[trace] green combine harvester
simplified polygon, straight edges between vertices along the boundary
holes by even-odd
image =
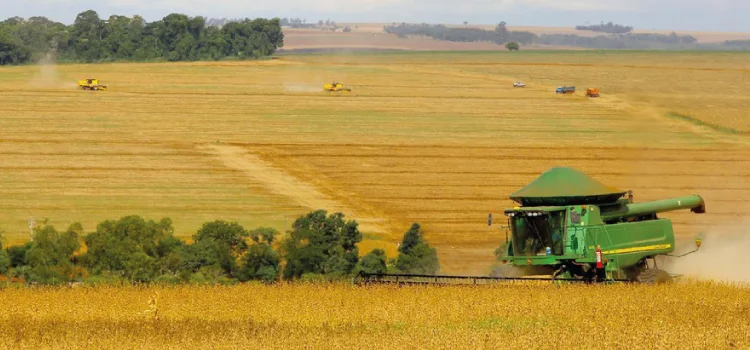
[[[632,191],[623,191],[607,186],[572,168],[556,167],[547,171],[534,181],[510,196],[519,206],[504,211],[507,217],[506,240],[499,257],[501,264],[490,276],[443,276],[392,274],[361,274],[354,278],[356,283],[384,282],[409,283],[470,283],[475,284],[506,280],[544,280],[586,282],[626,282],[659,283],[671,281],[672,275],[657,267],[656,256],[682,257],[700,249],[701,239],[695,239],[696,249],[681,255],[674,255],[675,239],[671,221],[657,216],[663,212],[688,209],[695,213],[705,213],[705,202],[700,196],[694,195],[634,204]],[[492,226],[492,213],[487,224]]]

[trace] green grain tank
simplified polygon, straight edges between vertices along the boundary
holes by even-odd
[[[671,220],[658,217],[659,213],[676,210],[688,209],[695,213],[705,213],[705,205],[701,196],[694,195],[634,204],[632,193],[607,186],[572,168],[558,167],[549,170],[525,187],[510,196],[519,206],[504,211],[508,221],[508,237],[499,258],[506,268],[499,274],[508,276],[509,266],[533,275],[532,271],[547,270],[554,278],[567,279],[582,279],[594,281],[615,280],[626,280],[644,282],[663,282],[671,279],[670,275],[657,267],[654,258],[659,255],[670,255],[676,246]]]

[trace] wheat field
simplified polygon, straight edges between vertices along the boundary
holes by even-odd
[[[0,343],[6,349],[56,349],[79,348],[114,349],[132,348],[187,349],[277,349],[301,348],[324,349],[449,349],[464,348],[549,349],[613,348],[644,349],[662,348],[705,349],[750,348],[750,288],[704,282],[654,286],[560,286],[529,284],[487,286],[411,287],[295,284],[222,286],[140,287],[6,288],[0,301]]]
[[[150,218],[171,217],[179,236],[189,238],[203,222],[216,219],[235,220],[247,227],[271,226],[284,231],[295,218],[314,208],[342,212],[357,219],[365,236],[361,253],[380,246],[393,258],[397,243],[412,222],[420,222],[430,244],[437,248],[443,273],[486,274],[493,261],[493,250],[506,239],[504,231],[487,225],[487,215],[513,205],[506,197],[552,166],[573,166],[606,183],[634,191],[636,200],[649,200],[698,193],[706,199],[708,214],[670,213],[679,239],[690,239],[697,234],[717,234],[742,227],[747,206],[750,148],[746,137],[750,124],[743,113],[750,107],[750,61],[747,54],[669,52],[532,51],[527,52],[407,53],[287,56],[262,62],[155,63],[0,67],[0,225],[10,245],[27,239],[29,217],[62,227],[79,220],[89,232],[102,220],[135,214]],[[108,92],[86,92],[75,89],[75,80],[95,77],[110,87]],[[322,91],[322,84],[338,79],[354,89],[349,95],[331,95]],[[554,87],[574,84],[579,90],[574,96],[555,96]],[[601,88],[600,99],[584,98],[585,87]],[[528,83],[525,89],[513,89],[515,79]]]

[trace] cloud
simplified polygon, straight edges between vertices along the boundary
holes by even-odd
[[[519,0],[515,1],[520,5],[528,5],[539,8],[552,9],[567,11],[583,11],[587,12],[600,11],[627,11],[637,9],[632,5],[638,1],[605,0],[569,0],[565,1],[545,0]]]
[[[177,11],[229,13],[236,12],[307,12],[341,14],[364,14],[370,12],[385,14],[391,11],[404,11],[412,13],[435,14],[445,14],[460,13],[466,15],[513,9],[536,8],[583,11],[620,10],[628,9],[632,1],[614,0],[466,0],[459,1],[451,0],[348,0],[344,3],[340,0],[319,0],[315,1],[301,0],[256,1],[226,0],[213,0],[209,2],[202,0],[111,0],[102,2],[116,8],[125,9],[142,8],[159,9],[163,11]]]
[[[472,23],[492,24],[504,20],[511,25],[533,25],[572,26],[586,22],[612,21],[641,28],[735,30],[750,30],[750,26],[741,15],[750,11],[750,0],[712,0],[709,6],[707,0],[465,0],[276,0],[269,1],[223,0],[32,0],[16,1],[6,0],[7,4],[0,7],[0,16],[44,16],[67,23],[71,23],[77,13],[90,9],[96,10],[102,18],[114,14],[130,15],[139,14],[151,21],[160,19],[173,11],[193,16],[220,17],[298,17],[313,21],[320,19],[330,19],[340,22],[352,21],[365,22],[401,22],[459,23],[466,20]]]
[[[633,1],[615,0],[457,0],[319,0],[315,1],[301,0],[254,1],[238,0],[104,0],[96,1],[84,0],[75,2],[77,7],[88,5],[95,10],[100,9],[114,9],[126,12],[162,12],[207,13],[226,16],[243,13],[251,14],[260,12],[286,14],[295,12],[316,13],[329,13],[333,16],[347,14],[365,15],[373,12],[379,15],[402,15],[406,12],[415,15],[446,15],[458,13],[465,15],[477,15],[491,13],[497,11],[547,8],[551,9],[585,11],[592,11],[624,9]],[[71,4],[68,0],[26,0],[13,7],[44,9],[44,6]]]

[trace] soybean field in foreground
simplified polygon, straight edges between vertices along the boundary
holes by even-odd
[[[656,285],[577,285],[557,286],[527,282],[511,285],[430,287],[354,286],[343,283],[329,285],[297,284],[217,286],[135,287],[11,288],[4,290],[0,305],[4,311],[0,317],[0,344],[15,349],[89,348],[106,349],[139,348],[251,348],[274,349],[304,348],[433,349],[478,348],[539,349],[552,347],[566,349],[603,347],[641,349],[664,348],[697,349],[742,349],[750,347],[750,296],[749,289],[731,285],[702,282]]]

